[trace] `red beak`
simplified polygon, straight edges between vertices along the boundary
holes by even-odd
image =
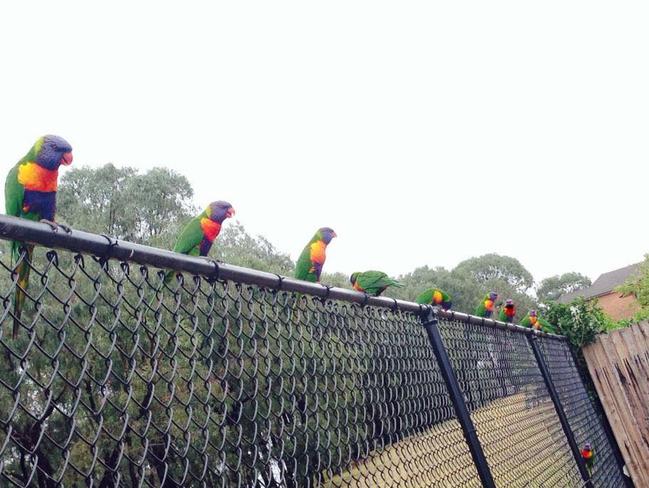
[[[338,237],[337,236],[337,235],[334,231],[332,234],[332,238]]]
[[[71,164],[73,160],[73,156],[71,152],[66,152],[68,153],[64,153],[60,161],[60,164],[65,165],[69,165]]]
[[[227,211],[226,213],[226,217],[229,218],[230,218],[235,215],[236,212],[235,212],[234,208],[230,207]]]

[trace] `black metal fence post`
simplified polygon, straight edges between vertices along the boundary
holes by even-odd
[[[576,441],[567,419],[566,415],[552,380],[538,343],[538,337],[532,332],[527,336],[542,375],[558,416],[565,435],[586,488],[593,488],[593,485]]]
[[[461,426],[469,448],[477,471],[484,488],[495,488],[495,483],[468,409],[448,354],[444,346],[438,324],[437,310],[429,306],[421,318],[429,339],[453,405],[456,415]]]

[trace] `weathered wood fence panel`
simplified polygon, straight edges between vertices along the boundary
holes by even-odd
[[[649,487],[649,321],[598,336],[595,342],[585,347],[583,352],[591,375],[616,439],[634,483],[638,487]]]

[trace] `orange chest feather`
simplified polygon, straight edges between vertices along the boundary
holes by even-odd
[[[215,222],[208,218],[201,218],[201,228],[205,237],[210,241],[214,241],[220,232],[221,226],[218,222]]]
[[[326,244],[322,241],[317,241],[311,245],[310,256],[311,262],[320,264],[324,264],[326,257]]]
[[[44,168],[33,162],[29,162],[20,165],[18,169],[18,182],[27,190],[43,192],[52,192],[57,191],[58,181],[58,170],[49,170]]]
[[[359,282],[355,282],[353,285],[353,289],[357,291],[363,292],[365,290],[357,283]]]

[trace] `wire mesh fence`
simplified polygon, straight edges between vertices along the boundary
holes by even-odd
[[[463,397],[453,399],[420,317],[427,307],[386,299],[370,299],[354,292],[297,284],[288,279],[182,257],[175,270],[195,273],[169,273],[156,267],[174,264],[171,254],[74,231],[70,237],[0,216],[0,238],[18,237],[40,243],[28,264],[25,252],[16,264],[5,251],[0,258],[0,293],[3,305],[0,321],[0,476],[3,486],[158,486],[255,487],[340,486],[479,487],[485,484],[475,465],[477,451],[484,452],[496,486],[583,486],[576,459],[572,455],[529,343],[529,332],[518,328],[476,324],[464,314],[440,315],[439,328]],[[608,441],[591,410],[577,370],[564,353],[568,345],[561,338],[543,337],[543,350],[577,439],[587,438],[603,450]],[[604,454],[593,472],[594,486],[611,486],[622,475],[613,457]],[[23,261],[31,267],[30,280],[20,320],[15,322],[16,267]],[[458,416],[457,401],[468,407],[473,427]],[[480,445],[468,445],[467,430],[476,427]]]
[[[497,486],[510,487],[526,487],[532,482],[539,486],[581,486],[582,480],[570,450],[526,336],[505,328],[496,328],[456,321],[442,321],[440,328],[479,437]]]
[[[546,362],[563,407],[578,445],[583,446],[587,443],[597,447],[591,474],[594,485],[604,487],[623,487],[625,483],[621,470],[614,454],[614,448],[605,431],[603,424],[602,413],[597,410],[594,403],[589,397],[576,366],[573,356],[567,343],[541,337],[540,341]]]

